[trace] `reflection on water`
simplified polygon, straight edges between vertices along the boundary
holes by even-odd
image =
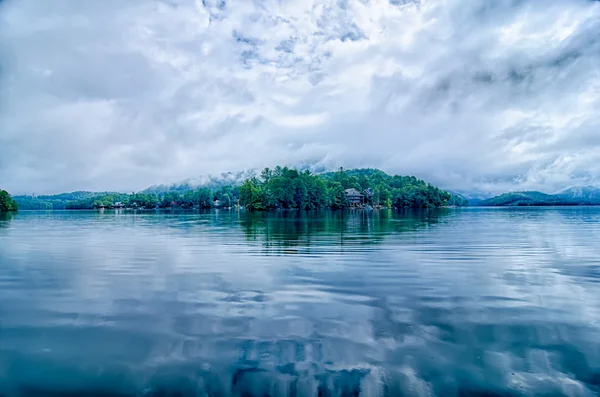
[[[292,248],[297,247],[309,250],[317,246],[340,250],[345,246],[360,246],[372,244],[379,244],[391,233],[397,233],[408,232],[436,224],[445,217],[451,214],[451,209],[432,209],[430,210],[403,210],[399,212],[391,210],[367,211],[360,210],[352,211],[329,211],[315,212],[285,211],[256,213],[244,212],[241,217],[241,222],[247,237],[248,241],[262,241],[265,251],[279,252],[281,248],[289,248],[283,253],[291,253],[298,252]]]
[[[289,212],[251,213],[231,211],[156,213],[109,212],[23,212],[11,217],[0,217],[0,396],[122,395],[179,396],[330,396],[469,395],[596,395],[600,386],[600,208],[524,209],[454,209],[419,211]]]
[[[8,227],[8,222],[13,218],[14,214],[13,212],[0,212],[0,228],[7,227]]]

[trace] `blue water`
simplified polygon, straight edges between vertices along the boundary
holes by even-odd
[[[600,208],[454,209],[398,212],[392,211],[246,213],[234,211],[188,212],[22,212],[12,216],[0,215],[0,395],[9,396],[508,396],[590,396],[600,393]]]

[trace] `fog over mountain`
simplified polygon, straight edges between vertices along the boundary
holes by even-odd
[[[283,164],[314,167],[320,169],[375,167],[390,173],[414,175],[453,191],[490,193],[514,190],[558,191],[571,186],[600,185],[600,2],[587,0],[297,0],[275,1],[187,0],[69,1],[3,0],[0,9],[0,187],[14,193],[52,193],[77,190],[138,191],[153,185],[169,184],[199,175],[215,175]]]

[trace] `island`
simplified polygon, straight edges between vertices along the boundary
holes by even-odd
[[[414,176],[391,176],[377,169],[358,169],[346,171],[342,168],[335,172],[313,174],[309,171],[300,171],[283,167],[277,167],[273,169],[265,168],[258,177],[248,179],[241,185],[239,199],[241,204],[252,210],[287,209],[315,209],[326,208],[333,209],[356,208],[429,208],[466,205],[466,201]]]
[[[11,196],[8,192],[4,190],[0,190],[0,212],[10,212],[17,211],[18,209],[18,205],[17,203]]]
[[[228,184],[215,181],[208,185],[196,186],[181,184],[149,188],[144,191],[129,194],[112,192],[74,192],[51,196],[15,196],[22,209],[92,209],[115,208],[119,209],[196,208],[200,209],[241,207],[253,211],[284,209],[294,210],[335,209],[412,208],[434,208],[467,205],[466,200],[413,176],[390,175],[378,169],[339,169],[333,172],[316,173],[306,170],[278,166],[272,169],[266,168],[238,183]]]

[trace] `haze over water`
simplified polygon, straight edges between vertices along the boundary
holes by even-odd
[[[288,212],[254,213],[218,210],[209,212],[24,212],[0,218],[0,395],[13,396],[146,396],[366,396],[551,395],[592,396],[600,391],[600,207],[487,209],[481,208],[410,211]]]

